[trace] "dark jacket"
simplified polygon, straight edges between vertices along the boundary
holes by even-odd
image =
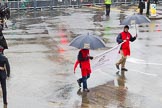
[[[143,9],[145,9],[145,2],[139,1],[139,5],[138,8]]]
[[[0,67],[3,67],[7,69],[5,70],[7,74],[8,78],[10,75],[10,65],[7,58],[2,54],[0,54]],[[1,69],[0,71],[2,71]]]
[[[4,49],[8,49],[8,46],[5,38],[4,37],[2,32],[0,30],[0,47],[1,45]]]
[[[0,18],[2,19],[6,18],[9,19],[10,17],[10,10],[8,6],[7,5],[4,5],[0,6]]]
[[[78,59],[80,62],[83,61],[88,61],[89,59],[89,50],[83,49],[81,50],[80,50],[78,55]]]

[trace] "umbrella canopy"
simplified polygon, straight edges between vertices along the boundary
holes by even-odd
[[[129,16],[124,19],[121,23],[121,25],[131,25],[132,23],[136,24],[149,23],[151,22],[148,18],[143,15],[135,14],[130,16]]]
[[[82,35],[78,36],[71,41],[70,46],[71,46],[81,49],[94,49],[101,48],[105,47],[105,44],[101,38],[97,36],[89,34],[85,34],[87,35]]]

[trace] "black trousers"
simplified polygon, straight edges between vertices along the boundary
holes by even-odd
[[[109,16],[110,12],[110,8],[111,4],[106,4],[106,16]]]
[[[143,12],[143,8],[140,8],[140,13],[142,16]]]
[[[7,76],[5,71],[0,71],[0,80],[2,89],[3,97],[3,103],[6,104],[7,104],[7,95],[6,84],[6,80]]]

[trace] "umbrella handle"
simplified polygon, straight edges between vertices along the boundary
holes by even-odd
[[[137,30],[136,23],[135,24],[136,34],[137,36]]]

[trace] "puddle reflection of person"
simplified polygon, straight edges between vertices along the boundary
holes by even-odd
[[[125,75],[125,71],[121,71],[121,75],[118,75],[117,81],[119,89],[117,91],[117,99],[119,102],[119,106],[117,107],[125,107],[125,102],[127,93],[127,89],[128,89],[125,85],[126,80]]]
[[[121,71],[121,75],[118,74],[118,76],[117,80],[119,88],[124,89],[128,89],[125,85],[126,80],[125,82],[126,78],[125,77],[125,71]]]
[[[82,92],[81,89],[81,87],[77,92],[78,95],[82,97],[82,99],[81,108],[89,108],[89,100],[87,96],[88,93],[86,92]]]

